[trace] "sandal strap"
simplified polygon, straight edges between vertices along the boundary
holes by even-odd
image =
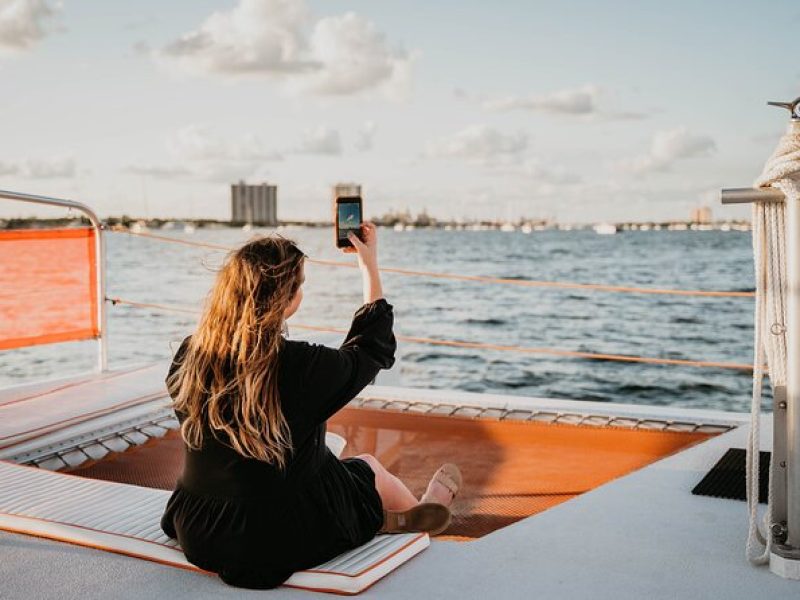
[[[459,489],[458,484],[446,473],[442,472],[437,474],[436,480],[449,490],[451,494],[455,497]]]

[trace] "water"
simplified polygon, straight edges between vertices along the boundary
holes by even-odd
[[[752,362],[752,298],[705,298],[627,294],[483,284],[384,274],[384,292],[395,308],[395,331],[404,335],[594,352],[746,363]],[[704,290],[750,290],[754,282],[749,232],[628,232],[602,237],[591,231],[499,232],[419,230],[400,232],[382,229],[379,235],[381,263],[386,266],[512,278]],[[634,364],[446,347],[400,342],[398,352],[402,383],[407,386],[587,400],[709,408],[741,411],[749,408],[750,373],[732,370]],[[108,235],[108,295],[148,302],[199,307],[224,253],[113,233]],[[168,360],[180,339],[193,330],[197,316],[109,305],[109,364],[114,368],[145,361]],[[291,322],[345,328],[361,302],[361,287],[358,270],[309,265],[306,269],[305,301]],[[96,350],[93,342],[73,343],[22,349],[0,353],[0,386],[83,371],[94,367]],[[298,228],[281,230],[312,257],[339,260],[355,260],[335,250],[329,229]],[[200,230],[193,233],[159,232],[193,241],[232,245],[245,241],[251,234],[229,229]]]

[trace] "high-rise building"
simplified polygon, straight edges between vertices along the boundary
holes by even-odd
[[[332,191],[334,201],[338,197],[344,197],[361,196],[361,185],[354,183],[338,183],[333,186]]]
[[[231,185],[231,204],[232,222],[266,226],[274,226],[278,224],[277,215],[277,186],[265,183],[252,185],[241,182]]]
[[[706,206],[701,207],[693,208],[690,213],[690,221],[694,223],[703,224],[708,224],[712,222],[712,212],[710,208]]]

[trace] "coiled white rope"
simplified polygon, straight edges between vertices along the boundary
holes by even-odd
[[[754,335],[754,360],[750,433],[746,449],[746,481],[749,524],[746,551],[747,559],[756,565],[768,563],[773,541],[771,527],[773,500],[773,480],[771,471],[769,477],[767,508],[764,515],[765,531],[760,530],[758,512],[759,490],[760,417],[765,354],[772,389],[786,384],[787,355],[785,330],[787,287],[786,254],[786,203],[800,201],[800,127],[792,127],[781,139],[775,151],[766,164],[763,172],[754,184],[758,187],[771,186],[780,189],[786,197],[786,202],[754,202],[752,235],[755,266],[756,291]]]

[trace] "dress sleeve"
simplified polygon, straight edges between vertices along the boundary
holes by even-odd
[[[396,342],[393,332],[393,307],[382,297],[374,302],[365,304],[355,312],[350,329],[342,345],[337,349],[318,344],[305,343],[306,347],[300,372],[303,400],[301,410],[316,423],[322,423],[344,406],[372,381],[380,370],[391,368],[395,360]]]

